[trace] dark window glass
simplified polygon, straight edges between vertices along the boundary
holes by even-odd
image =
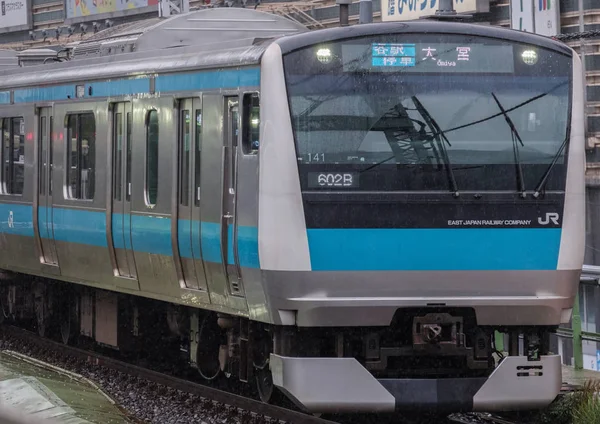
[[[39,157],[40,155],[39,164],[39,194],[45,194],[46,188],[47,155],[48,136],[47,131],[47,120],[46,116],[41,116],[39,122],[40,139],[39,142]]]
[[[113,152],[113,191],[114,199],[120,201],[122,197],[122,171],[123,149],[123,130],[122,113],[116,113],[113,123],[114,127]]]
[[[3,160],[2,177],[4,192],[7,194],[21,195],[23,193],[24,183],[25,144],[24,123],[23,118],[5,118],[2,125],[3,135]]]
[[[3,161],[2,172],[3,192],[9,194],[10,179],[11,173],[11,133],[11,119],[6,117],[3,121],[3,148],[2,155]]]
[[[195,138],[196,142],[195,157],[195,204],[198,207],[200,203],[201,165],[202,138],[202,110],[196,110],[195,128]]]
[[[148,206],[154,206],[157,200],[158,184],[158,165],[159,143],[159,128],[157,111],[153,110],[148,113],[147,120],[147,141],[146,145],[147,149],[146,156],[146,202]]]
[[[545,188],[551,190],[563,190],[565,181],[565,150],[561,149],[568,138],[572,60],[566,55],[534,46],[481,37],[446,34],[387,34],[376,36],[324,43],[299,50],[284,56],[284,67],[302,188],[328,190],[343,187],[354,190],[447,191],[451,188],[450,168],[454,176],[458,190],[518,190],[515,150],[521,162],[525,190],[534,190],[555,156],[559,159]]]
[[[73,199],[90,200],[94,199],[95,181],[95,119],[93,113],[85,113],[81,114],[72,114],[67,117],[67,144],[68,192],[69,198]]]
[[[181,113],[181,129],[180,150],[181,154],[180,159],[180,202],[183,206],[187,206],[189,203],[189,189],[190,167],[191,154],[190,150],[191,136],[190,110],[183,110]]]
[[[77,115],[69,115],[67,125],[68,129],[67,134],[67,156],[68,182],[67,180],[68,188],[68,194],[70,198],[79,198],[78,188],[80,184],[78,180],[79,172],[78,174],[79,165],[78,142],[78,128]]]
[[[131,172],[132,150],[132,143],[131,139],[132,131],[132,115],[130,111],[126,116],[126,140],[127,146],[126,169],[126,200],[130,202],[131,196]]]
[[[244,111],[243,124],[244,128],[243,137],[243,153],[248,154],[257,154],[259,147],[259,124],[260,126],[259,97],[257,93],[248,93],[244,95]]]
[[[52,193],[53,181],[52,183],[53,171],[53,143],[54,139],[53,126],[53,118],[51,115],[49,123],[49,135],[48,156],[49,172],[48,181],[49,185],[48,186],[48,194],[51,195]]]

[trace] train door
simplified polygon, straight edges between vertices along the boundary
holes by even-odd
[[[224,125],[222,155],[222,204],[221,227],[221,255],[223,268],[229,287],[230,293],[235,296],[242,296],[243,292],[237,247],[237,215],[236,204],[238,143],[239,133],[239,101],[237,96],[225,97]]]
[[[207,283],[201,247],[200,180],[202,145],[202,106],[200,98],[180,100],[178,115],[178,179],[179,183],[178,196],[178,224],[177,228],[178,248],[181,266],[181,275],[183,286],[194,289],[207,290]]]
[[[113,105],[112,116],[112,194],[111,221],[112,246],[116,275],[124,279],[133,280],[129,282],[122,281],[121,285],[128,288],[139,290],[135,261],[131,238],[131,197],[132,193],[131,178],[132,144],[132,103],[119,103]]]
[[[58,258],[56,248],[54,241],[53,218],[53,200],[52,202],[53,190],[52,180],[53,172],[53,123],[52,108],[48,107],[43,107],[38,109],[38,191],[37,224],[41,250],[40,261],[44,264],[53,267],[58,271]]]

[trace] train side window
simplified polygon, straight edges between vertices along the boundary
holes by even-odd
[[[248,155],[257,154],[259,147],[259,128],[260,122],[259,101],[259,97],[258,93],[245,93],[243,99],[243,126],[242,143],[243,153]]]
[[[47,121],[47,116],[41,116],[39,122],[39,130],[40,136],[39,151],[40,155],[39,164],[39,193],[43,195],[45,192],[45,187],[47,163],[47,153],[44,149],[47,145],[47,129],[46,125]]]
[[[184,206],[188,206],[189,200],[189,186],[190,164],[191,154],[190,150],[191,146],[191,116],[189,110],[181,110],[181,122],[180,159],[180,204]]]
[[[122,113],[116,113],[113,123],[114,126],[113,143],[114,150],[113,155],[113,192],[115,200],[120,201],[122,197],[121,191],[122,185],[122,172],[123,150],[123,142]]]
[[[81,114],[71,114],[67,116],[67,172],[68,197],[72,199],[91,200],[94,198],[95,182],[95,119],[93,113],[83,113]]]
[[[159,143],[159,130],[158,115],[156,110],[152,110],[148,112],[146,124],[147,137],[146,144],[146,184],[145,191],[146,203],[148,206],[152,206],[156,205],[158,186],[158,165]]]
[[[127,145],[126,152],[126,200],[130,202],[131,196],[131,173],[132,151],[132,143],[131,139],[132,131],[132,113],[128,112],[126,116],[126,141]]]
[[[196,206],[200,206],[200,196],[201,172],[200,174],[201,166],[202,138],[202,110],[196,110],[195,125],[195,138],[196,142],[195,155],[195,168],[194,172],[195,176],[195,189],[194,202]]]
[[[48,157],[49,175],[48,180],[48,194],[52,196],[52,186],[53,182],[52,178],[53,172],[53,143],[54,139],[53,126],[53,118],[54,117],[50,116],[49,121],[49,134]]]
[[[19,195],[23,194],[24,180],[25,144],[24,141],[24,119],[20,117],[18,118],[4,118],[2,124],[2,138],[3,142],[2,157],[3,166],[2,167],[2,180],[3,192],[6,194]]]

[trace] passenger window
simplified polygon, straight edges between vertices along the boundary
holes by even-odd
[[[120,201],[122,197],[121,191],[122,185],[122,171],[123,149],[123,132],[122,113],[116,113],[113,124],[114,126],[114,139],[113,144],[114,148],[113,157],[114,164],[113,165],[113,173],[114,177],[113,184],[113,192],[115,200]]]
[[[159,143],[159,132],[158,115],[156,110],[148,111],[146,127],[147,133],[146,156],[146,186],[145,191],[146,203],[148,206],[152,206],[156,205],[158,186],[158,165]]]
[[[126,167],[126,200],[130,202],[131,194],[131,171],[132,149],[132,143],[131,139],[132,131],[132,113],[128,111],[126,121],[126,141],[127,145]]]
[[[24,158],[25,154],[24,131],[24,123],[23,118],[4,118],[2,125],[2,138],[3,142],[2,157],[3,166],[2,167],[2,180],[3,192],[6,194],[20,195],[23,193],[24,181]]]
[[[190,150],[191,138],[191,119],[189,110],[181,110],[181,129],[180,152],[181,152],[180,163],[181,170],[180,175],[180,203],[184,206],[188,206],[189,192],[190,164],[191,154]]]
[[[67,116],[67,170],[68,197],[72,199],[89,200],[94,199],[95,181],[95,119],[93,113],[84,113],[82,114],[71,114]]]
[[[53,172],[53,143],[54,139],[53,126],[53,118],[51,115],[49,122],[49,134],[48,157],[49,175],[48,180],[48,194],[52,196],[52,186],[53,182],[52,178]]]
[[[256,93],[245,93],[243,100],[243,131],[242,146],[244,154],[257,154],[259,147],[259,127],[260,123],[259,102],[259,95]]]
[[[47,167],[47,153],[45,149],[47,148],[47,120],[46,116],[40,116],[39,127],[40,136],[39,149],[40,154],[39,167],[39,182],[38,182],[40,194],[45,194],[46,171]]]
[[[196,128],[195,133],[196,146],[195,153],[195,200],[194,202],[196,206],[200,205],[200,181],[201,176],[200,172],[201,168],[202,134],[202,110],[196,110],[195,127]]]

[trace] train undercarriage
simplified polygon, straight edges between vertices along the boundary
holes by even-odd
[[[65,343],[105,349],[141,361],[160,361],[164,367],[191,366],[206,381],[228,380],[249,383],[257,397],[266,402],[281,400],[282,393],[300,408],[312,412],[389,412],[427,408],[443,411],[494,410],[542,407],[551,402],[560,388],[560,359],[549,351],[549,337],[554,327],[478,327],[473,309],[432,307],[399,309],[389,327],[307,328],[275,326],[229,315],[128,295],[35,277],[4,273],[0,287],[0,320],[17,322],[35,330],[42,336],[57,338]],[[498,331],[508,340],[506,352],[499,352],[495,344]],[[539,387],[528,395],[531,401],[514,405],[513,396],[522,396],[533,387]],[[497,386],[484,390],[495,377]],[[511,395],[494,394],[498,391],[515,391]]]

